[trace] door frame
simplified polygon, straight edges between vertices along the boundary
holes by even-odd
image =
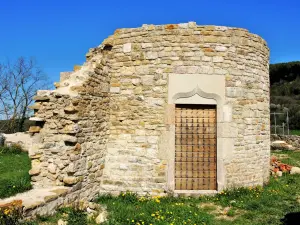
[[[217,75],[197,74],[190,75],[182,74],[169,74],[168,93],[168,104],[166,107],[166,123],[167,129],[166,134],[161,138],[168,141],[161,140],[162,144],[159,148],[164,160],[166,158],[168,167],[166,173],[167,184],[167,189],[169,192],[188,195],[193,194],[209,194],[221,192],[226,186],[226,164],[230,163],[233,157],[234,139],[235,135],[230,131],[232,124],[232,107],[229,103],[225,104],[225,77]],[[217,113],[217,190],[175,190],[175,108],[175,104],[193,104],[208,105],[206,104],[216,105]],[[166,146],[169,150],[165,153]]]

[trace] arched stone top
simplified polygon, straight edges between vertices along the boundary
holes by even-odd
[[[190,75],[180,74],[173,74],[169,76],[168,100],[169,104],[181,104],[177,100],[180,99],[185,99],[182,104],[215,104],[221,106],[223,103],[225,96],[225,80],[224,76],[213,75],[197,74]]]
[[[180,92],[174,95],[172,99],[175,104],[176,102],[176,100],[183,98],[190,98],[196,95],[204,99],[208,99],[213,101],[208,101],[208,104],[220,104],[222,99],[220,96],[214,93],[209,93],[205,92],[197,85],[192,91],[188,92]],[[194,104],[201,104],[201,102],[198,102]],[[190,104],[193,104],[193,102],[190,102]]]

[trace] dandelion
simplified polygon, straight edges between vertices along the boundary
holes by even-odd
[[[5,209],[4,212],[5,215],[8,215],[10,211],[9,209]]]

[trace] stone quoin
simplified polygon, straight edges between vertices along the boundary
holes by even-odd
[[[157,195],[170,192],[188,194],[216,193],[226,188],[246,186],[263,185],[269,178],[270,142],[269,117],[269,50],[264,39],[243,29],[218,26],[200,26],[193,22],[165,25],[144,25],[140,28],[128,29],[118,29],[99,46],[91,49],[86,56],[86,61],[81,67],[77,65],[73,72],[62,72],[60,82],[55,83],[56,90],[43,90],[38,92],[33,106],[36,125],[29,130],[33,135],[39,137],[40,142],[33,145],[29,152],[32,160],[32,183],[35,187],[68,186],[72,191],[66,196],[71,202],[75,199],[90,200],[99,193],[109,193],[116,194],[122,191],[129,191],[145,194]]]

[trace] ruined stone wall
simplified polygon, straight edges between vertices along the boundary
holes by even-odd
[[[89,199],[97,194],[100,181],[104,166],[104,157],[108,132],[108,126],[109,100],[108,95],[110,79],[107,70],[109,66],[106,60],[108,54],[100,53],[88,62],[79,70],[66,77],[65,72],[61,78],[61,82],[55,84],[57,89],[53,91],[39,91],[35,99],[35,103],[32,107],[35,111],[34,117],[30,119],[37,121],[37,126],[31,127],[30,132],[40,136],[40,143],[36,145],[31,149],[30,154],[32,161],[32,167],[31,171],[33,186],[38,187],[59,186],[64,185],[73,187],[72,199],[79,195],[81,199]]]
[[[225,178],[222,188],[233,186],[244,186],[261,185],[268,180],[268,168],[270,149],[269,138],[269,75],[268,71],[269,57],[269,51],[264,40],[257,36],[243,29],[212,26],[199,26],[194,23],[157,26],[145,25],[141,28],[116,30],[115,34],[109,39],[114,56],[110,62],[111,66],[110,72],[111,76],[110,130],[104,174],[101,191],[106,192],[116,192],[129,190],[144,193],[148,192],[153,194],[171,191],[168,182],[170,178],[167,171],[170,166],[169,147],[172,140],[168,134],[174,124],[168,122],[168,117],[172,116],[168,102],[168,81],[172,75],[183,74],[187,76],[197,74],[216,75],[225,77],[225,100],[224,104],[227,108],[224,112],[224,124],[221,131],[224,142],[224,155],[217,159],[225,164],[223,173]],[[233,150],[227,153],[227,146]]]

